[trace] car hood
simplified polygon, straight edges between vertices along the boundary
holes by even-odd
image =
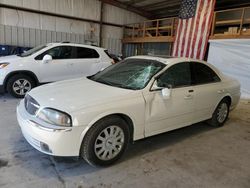
[[[19,60],[22,59],[22,58],[16,55],[9,55],[11,56],[6,56],[0,57],[0,63],[6,62],[11,63]]]
[[[29,95],[33,97],[42,107],[49,107],[53,108],[67,112],[72,112],[84,108],[116,101],[123,99],[132,97],[132,95],[139,95],[140,92],[132,90],[125,89],[114,87],[96,82],[85,78],[79,78],[75,79],[57,82],[45,85],[35,88],[29,92]]]

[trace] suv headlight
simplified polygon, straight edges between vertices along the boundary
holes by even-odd
[[[2,69],[10,64],[6,62],[2,63],[0,63],[0,69]]]
[[[60,126],[68,127],[72,126],[72,121],[70,115],[64,112],[62,112],[58,110],[50,108],[45,108],[41,110],[40,110],[37,115],[38,118],[50,124]]]

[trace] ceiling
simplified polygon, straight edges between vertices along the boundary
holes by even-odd
[[[168,17],[178,16],[179,8],[180,10],[180,5],[182,0],[100,0],[102,1],[119,7],[124,8],[133,12],[135,12],[150,19]],[[221,10],[225,9],[241,7],[246,6],[250,6],[250,0],[217,0],[216,3],[215,10]]]

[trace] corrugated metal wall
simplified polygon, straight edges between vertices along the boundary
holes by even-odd
[[[42,44],[53,42],[69,41],[74,43],[87,44],[97,44],[98,37],[92,36],[88,34],[82,34],[72,33],[60,32],[45,30],[36,29],[13,26],[4,25],[0,24],[0,44],[3,45],[21,46],[26,47],[33,47]]]
[[[0,8],[0,44],[17,45],[22,46],[33,47],[33,46],[48,42],[52,42],[69,41],[79,43],[90,43],[99,44],[99,35],[100,29],[99,24],[73,20],[31,13],[3,8]],[[44,11],[77,17],[96,20],[100,21],[100,10],[101,4],[99,0],[0,0],[0,3]],[[115,7],[111,5],[105,4],[104,9],[103,21],[112,23],[121,24],[140,22],[146,19],[134,13]],[[109,26],[103,25],[103,47],[109,49],[112,53],[119,54],[122,48],[121,40],[123,36],[123,29],[118,27]]]

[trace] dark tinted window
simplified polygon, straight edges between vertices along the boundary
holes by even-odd
[[[53,59],[72,59],[72,47],[70,46],[57,46],[59,47],[55,47],[48,50],[39,55],[34,59],[38,60],[42,60],[44,56],[48,54],[49,55],[51,55]]]
[[[216,82],[220,81],[220,78],[218,76],[211,68],[204,64],[196,62],[193,62],[192,65],[194,71],[193,72],[193,78],[195,79],[195,83],[198,84],[204,84],[209,83]]]
[[[184,63],[179,63],[170,67],[158,78],[157,83],[159,87],[168,87],[170,86],[174,88],[176,87],[180,87],[187,86],[191,85],[191,78],[190,63],[186,62],[182,62]]]
[[[75,47],[76,51],[76,58],[99,58],[99,55],[96,51],[96,50],[88,48],[79,47]]]

